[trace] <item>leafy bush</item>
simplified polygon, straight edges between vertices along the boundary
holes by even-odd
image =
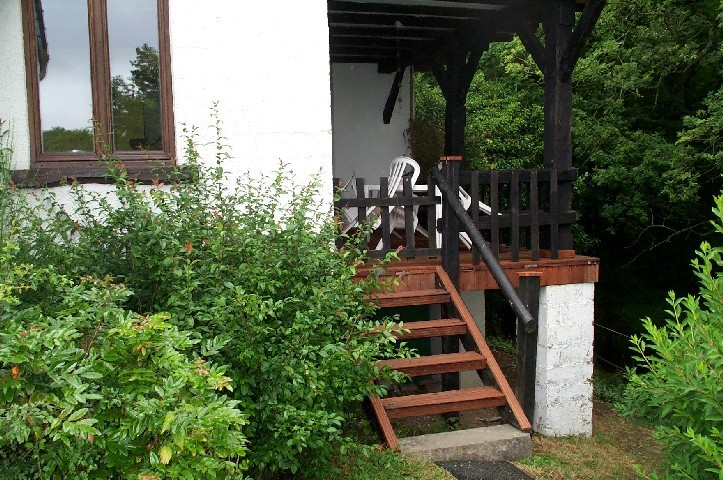
[[[371,383],[374,378],[389,379],[398,374],[376,369],[376,359],[406,353],[392,338],[393,322],[383,324],[380,334],[369,334],[376,326],[370,319],[374,309],[365,302],[364,294],[377,286],[373,279],[358,283],[354,279],[360,253],[353,239],[340,249],[333,246],[339,229],[326,205],[318,202],[318,184],[296,186],[286,178],[292,174],[282,166],[276,175],[231,183],[226,177],[221,162],[227,157],[219,135],[216,164],[206,168],[199,164],[193,136],[189,138],[186,167],[193,173],[193,181],[143,187],[137,185],[117,166],[114,198],[93,193],[76,184],[70,188],[75,203],[68,215],[50,194],[34,201],[39,207],[26,207],[23,222],[27,232],[19,240],[19,256],[28,262],[53,265],[72,278],[113,276],[133,292],[127,302],[134,310],[151,315],[169,311],[172,324],[193,331],[196,339],[222,338],[224,347],[220,353],[223,363],[229,364],[234,396],[250,420],[243,432],[249,437],[249,465],[256,478],[324,470],[339,442],[347,441],[343,430],[352,402],[359,402],[371,392],[383,394],[383,387]]]
[[[118,284],[89,279],[74,283],[48,269],[16,264],[10,258],[11,247],[6,244],[0,263],[3,268],[0,277],[0,451],[0,478],[12,479],[97,478],[169,479],[192,478],[242,478],[246,445],[241,428],[247,420],[236,407],[238,403],[215,391],[230,390],[230,378],[224,375],[225,369],[207,361],[219,345],[206,346],[203,357],[188,358],[183,352],[197,342],[170,324],[167,313],[142,316],[120,307],[131,292]]]
[[[665,445],[669,467],[668,474],[670,478],[709,479],[723,478],[723,347],[723,246],[714,247],[704,241],[692,265],[700,283],[700,295],[677,298],[671,291],[669,301],[671,308],[668,312],[670,317],[662,327],[658,327],[649,319],[644,320],[645,333],[640,337],[633,337],[635,357],[644,373],[628,371],[629,383],[622,408],[625,414],[647,419],[656,425],[656,436]],[[714,212],[719,219],[712,223],[719,234],[723,234],[723,195],[717,197]]]

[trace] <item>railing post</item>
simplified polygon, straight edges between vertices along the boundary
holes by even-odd
[[[442,266],[452,281],[456,288],[459,288],[459,223],[454,211],[449,202],[443,194],[442,199]],[[440,158],[443,166],[442,170],[453,193],[459,191],[459,182],[460,164],[462,160],[463,156],[444,156]]]
[[[535,400],[535,387],[537,359],[538,328],[526,329],[523,320],[518,317],[517,322],[517,364],[516,368],[517,376],[516,395],[528,419],[533,424]],[[541,272],[533,271],[519,272],[519,294],[533,318],[537,319],[539,314],[539,297]]]
[[[446,196],[442,194],[442,266],[456,288],[459,288],[459,223],[457,217]],[[446,156],[440,158],[443,165],[443,172],[454,193],[459,191],[459,177],[461,156]],[[460,386],[460,377],[459,372],[442,374],[442,391],[458,390]],[[445,337],[442,341],[442,353],[457,353],[460,349],[459,337]]]

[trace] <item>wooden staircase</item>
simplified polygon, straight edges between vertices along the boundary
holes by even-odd
[[[447,353],[408,359],[383,360],[378,363],[379,367],[388,366],[414,377],[418,376],[467,371],[476,371],[485,386],[447,391],[382,398],[374,395],[370,397],[371,405],[388,447],[392,449],[399,449],[399,443],[390,420],[409,417],[456,412],[494,407],[505,409],[507,419],[523,432],[530,432],[532,428],[505,377],[461,297],[442,267],[436,267],[436,288],[394,292],[374,295],[371,299],[382,308],[439,304],[445,306],[449,318],[404,323],[403,328],[409,331],[399,336],[403,340],[438,337],[456,337],[461,341],[465,351],[461,353]]]

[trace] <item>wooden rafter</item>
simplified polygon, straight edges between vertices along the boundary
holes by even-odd
[[[453,38],[469,52],[483,42],[508,41],[526,25],[539,25],[549,5],[539,0],[328,0],[328,9],[331,62],[348,61],[379,64],[380,71],[390,73],[396,70],[395,44],[399,41],[400,49],[405,51],[403,65],[427,68],[442,54]],[[570,0],[580,11],[585,0]],[[536,54],[536,61],[540,60],[540,56]]]

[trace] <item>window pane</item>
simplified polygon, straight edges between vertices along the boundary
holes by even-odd
[[[160,84],[158,42],[158,16],[156,0],[108,0],[108,25],[112,98],[113,106],[113,130],[116,151],[141,150],[162,150],[162,136],[160,102]]]
[[[40,119],[42,131],[42,148],[44,152],[93,151],[92,116],[92,98],[90,76],[90,63],[87,0],[34,0],[35,10],[35,22],[38,64]]]

